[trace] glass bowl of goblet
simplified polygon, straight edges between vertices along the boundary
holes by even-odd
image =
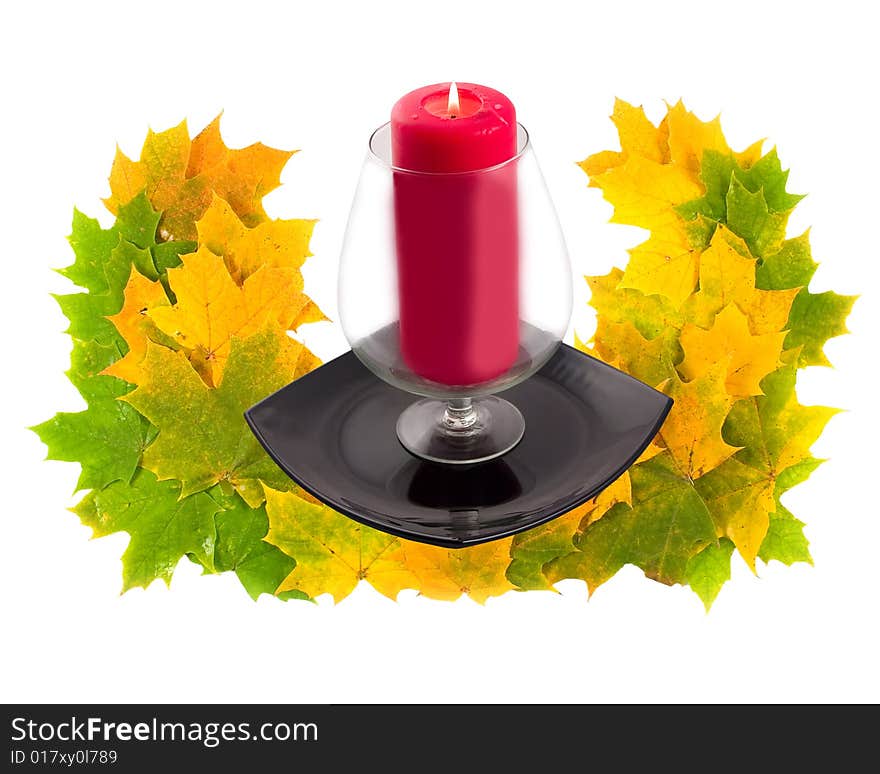
[[[399,415],[395,430],[402,445],[415,456],[434,462],[459,465],[475,464],[501,456],[516,446],[526,430],[524,419],[515,405],[498,394],[532,376],[553,356],[568,326],[572,300],[570,261],[557,216],[525,127],[518,125],[517,154],[499,165],[467,172],[422,172],[393,166],[389,123],[372,133],[344,237],[339,276],[339,312],[344,333],[360,361],[379,378],[419,398]]]

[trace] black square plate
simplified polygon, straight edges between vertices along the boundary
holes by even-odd
[[[248,410],[245,416],[252,430],[273,459],[299,485],[332,508],[364,524],[412,540],[455,548],[509,536],[549,521],[596,496],[636,460],[660,428],[673,403],[670,398],[618,370],[564,344],[538,373],[502,394],[521,410],[527,426],[522,441],[502,458],[468,467],[442,465],[414,458],[399,443],[394,429],[399,413],[417,398],[378,379],[350,352],[305,375]]]

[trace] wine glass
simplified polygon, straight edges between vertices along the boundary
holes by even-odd
[[[339,310],[343,330],[356,355],[375,375],[398,388],[423,398],[412,403],[398,418],[396,429],[401,444],[416,457],[440,463],[472,464],[496,458],[514,448],[523,436],[526,424],[518,408],[497,394],[532,376],[553,355],[569,323],[572,300],[570,264],[559,222],[525,128],[518,124],[517,155],[496,166],[467,172],[417,172],[392,165],[390,124],[384,124],[371,135],[344,238],[339,274]]]

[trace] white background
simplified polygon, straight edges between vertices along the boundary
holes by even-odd
[[[8,701],[423,701],[738,701],[879,700],[877,479],[878,186],[876,75],[880,72],[871,3],[645,3],[464,2],[166,3],[16,3],[4,10],[0,44],[0,214],[3,224],[2,363],[2,443],[0,699]],[[510,593],[487,604],[433,602],[404,591],[397,605],[364,586],[339,605],[250,601],[234,576],[200,577],[195,565],[182,561],[169,591],[160,583],[119,596],[123,534],[89,542],[89,531],[67,510],[79,468],[43,460],[45,447],[23,427],[83,404],[63,376],[70,346],[63,319],[48,292],[67,292],[69,283],[49,270],[73,259],[66,241],[73,204],[109,224],[101,202],[116,142],[136,157],[148,125],[161,130],[187,116],[193,134],[224,108],[223,133],[232,147],[255,142],[304,149],[287,165],[283,187],[265,200],[270,216],[318,218],[306,288],[331,316],[335,315],[335,273],[342,232],[368,133],[386,119],[394,100],[412,87],[449,79],[483,82],[508,93],[530,130],[569,241],[575,275],[607,272],[641,237],[637,230],[606,223],[611,210],[572,162],[617,143],[609,115],[615,94],[645,107],[655,120],[680,95],[705,120],[723,110],[724,129],[734,148],[766,135],[791,171],[790,190],[810,193],[793,218],[791,234],[811,225],[814,254],[822,263],[812,289],[864,294],[849,321],[852,333],[825,348],[837,369],[808,369],[799,379],[800,400],[850,408],[832,421],[813,453],[831,459],[785,501],[807,525],[816,567],[770,565],[754,576],[735,558],[734,576],[708,616],[690,590],[652,583],[630,566],[588,600],[582,583],[563,582],[559,593]],[[339,332],[328,326],[309,333],[309,342],[326,358],[347,347]],[[574,325],[584,338],[592,332],[584,284],[578,279]]]

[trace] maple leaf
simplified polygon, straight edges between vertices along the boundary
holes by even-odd
[[[674,371],[674,362],[679,359],[680,350],[674,329],[666,329],[652,340],[644,337],[631,322],[608,322],[606,317],[599,317],[593,340],[593,350],[582,349],[608,362],[614,361],[616,367],[650,385],[655,386],[670,378]]]
[[[215,389],[206,385],[183,353],[149,343],[142,365],[143,377],[135,390],[122,398],[146,417],[158,430],[158,435],[144,453],[142,465],[162,479],[181,480],[183,496],[207,489],[220,481],[228,481],[253,508],[262,502],[262,488],[253,483],[258,480],[278,489],[289,488],[293,483],[268,457],[247,426],[242,414],[247,408],[291,381],[297,373],[298,360],[306,350],[303,345],[272,328],[242,340],[233,339],[222,381]]]
[[[88,404],[86,410],[75,413],[61,413],[32,429],[48,447],[48,459],[81,463],[81,472],[76,486],[77,490],[95,488],[100,489],[117,480],[126,482],[131,479],[140,462],[142,453],[153,436],[148,422],[131,407],[117,399],[130,391],[131,386],[115,378],[101,375],[101,371],[119,356],[119,350],[113,345],[75,341],[71,357],[71,368],[66,374]]]
[[[619,287],[637,289],[647,296],[658,294],[668,298],[677,309],[691,295],[697,283],[701,253],[690,245],[685,229],[677,220],[657,226],[652,230],[650,238],[630,251],[630,259]]]
[[[216,541],[213,559],[213,570],[219,572],[234,571],[248,594],[255,600],[262,594],[270,594],[282,599],[308,599],[308,595],[298,591],[275,593],[280,584],[296,566],[296,561],[276,547],[264,540],[268,530],[268,519],[264,505],[253,509],[235,492],[224,494],[220,485],[207,492],[223,508],[215,514]]]
[[[84,524],[92,527],[94,536],[99,537],[121,531],[127,532],[131,539],[123,557],[123,591],[138,586],[145,587],[158,577],[169,583],[176,566],[183,555],[192,554],[202,565],[213,566],[215,527],[213,517],[219,508],[213,499],[206,494],[197,494],[191,497],[181,497],[180,485],[173,481],[158,481],[150,471],[140,470],[130,483],[120,481],[92,491],[73,509]]]
[[[116,480],[129,481],[139,464],[142,452],[152,437],[151,427],[135,410],[116,400],[131,389],[129,385],[102,373],[118,359],[126,346],[104,314],[118,310],[122,302],[122,289],[129,274],[133,272],[133,245],[123,238],[123,233],[131,235],[143,226],[145,214],[138,201],[125,209],[112,229],[102,229],[96,221],[74,210],[72,233],[69,241],[74,251],[75,263],[60,272],[90,291],[57,297],[62,309],[70,321],[68,331],[74,338],[70,369],[67,375],[87,403],[86,410],[76,413],[61,413],[33,429],[48,447],[48,458],[81,463],[82,470],[76,489],[101,488]]]
[[[110,364],[102,373],[115,376],[135,385],[141,378],[141,363],[146,353],[148,340],[172,348],[174,344],[173,339],[162,333],[147,313],[156,306],[167,306],[169,302],[165,289],[160,282],[151,281],[139,272],[133,271],[130,276],[124,292],[124,303],[119,312],[108,317],[126,343],[127,351],[123,357]]]
[[[629,156],[623,164],[591,178],[591,184],[601,189],[606,199],[615,206],[610,222],[637,226],[651,230],[667,227],[678,227],[679,221],[674,208],[699,196],[702,192],[701,186],[691,179],[687,171],[672,165],[659,163],[639,156]]]
[[[774,482],[763,472],[744,464],[734,457],[697,480],[696,486],[704,500],[716,526],[717,533],[730,539],[754,572],[755,559],[767,532],[770,514],[774,509]]]
[[[808,231],[797,238],[786,240],[777,251],[765,256],[756,273],[757,286],[767,290],[778,291],[791,288],[801,288],[794,299],[786,327],[788,331],[785,344],[787,349],[800,348],[799,362],[800,366],[815,365],[830,365],[823,349],[825,342],[830,338],[847,333],[846,320],[857,297],[841,295],[831,291],[813,294],[809,291],[808,286],[818,265],[812,259]]]
[[[103,276],[103,288],[99,291],[59,295],[55,296],[63,314],[70,320],[66,332],[73,338],[85,341],[94,341],[102,345],[124,347],[124,343],[119,336],[114,326],[106,318],[119,312],[123,302],[123,291],[132,267],[130,251],[120,241],[117,233],[117,242],[102,262]],[[89,279],[97,282],[97,277]]]
[[[265,540],[296,560],[296,566],[278,586],[277,592],[299,591],[313,598],[328,593],[338,603],[352,592],[360,580],[366,580],[381,593],[394,600],[403,588],[415,588],[415,578],[404,563],[400,539],[362,525],[339,514],[322,505],[309,502],[293,493],[266,488],[266,510],[269,522],[269,530]]]
[[[760,381],[779,365],[784,340],[786,336],[785,332],[776,332],[754,335],[750,332],[747,318],[735,304],[729,304],[718,313],[711,327],[707,330],[687,323],[681,331],[680,341],[685,357],[678,367],[680,372],[689,380],[702,376],[715,366],[720,359],[725,360],[727,365],[725,388],[730,395],[738,397],[761,394]]]
[[[653,125],[646,116],[642,107],[635,107],[617,97],[611,119],[617,128],[622,151],[603,151],[593,155],[578,164],[592,179],[612,168],[620,166],[630,155],[635,155],[660,163],[666,163],[669,154],[666,133]]]
[[[676,104],[668,108],[664,121],[667,125],[669,154],[671,164],[689,172],[694,180],[701,180],[701,162],[707,152],[730,154],[731,152],[722,132],[719,115],[708,122],[701,121],[696,115],[685,108],[680,99]]]
[[[765,394],[736,402],[724,426],[724,436],[734,445],[743,447],[737,454],[737,459],[774,477],[790,467],[802,463],[809,455],[809,448],[821,433],[825,425],[839,410],[822,406],[802,406],[797,400],[795,389],[796,379],[796,365],[787,364],[765,378],[763,385]]]
[[[255,225],[266,218],[261,201],[263,196],[280,185],[280,171],[295,151],[282,151],[257,143],[242,149],[232,150],[227,148],[221,137],[218,116],[191,141],[185,121],[163,132],[148,132],[138,161],[132,161],[117,148],[110,176],[111,195],[104,202],[115,215],[121,207],[144,190],[155,209],[161,212],[160,231],[163,241],[182,240],[195,240],[197,236],[196,222],[209,206],[215,193],[225,199],[247,225]]]
[[[105,293],[108,289],[107,277],[104,268],[112,251],[119,242],[119,232],[116,228],[103,229],[97,220],[87,216],[74,208],[72,227],[68,241],[73,250],[75,259],[70,266],[57,270],[59,274],[63,275],[81,287],[95,293]]]
[[[728,366],[724,359],[709,368],[703,375],[685,383],[675,375],[661,389],[675,401],[657,437],[660,444],[668,451],[681,473],[693,480],[719,465],[738,450],[722,438],[722,427],[735,400],[725,389]]]
[[[123,305],[124,289],[133,268],[150,280],[164,276],[165,267],[179,262],[179,252],[189,250],[193,243],[181,242],[168,243],[162,257],[162,269],[157,268],[154,235],[159,216],[142,194],[119,209],[118,217],[112,229],[102,230],[97,222],[75,211],[70,241],[76,258],[73,264],[59,272],[87,288],[88,293],[78,293],[55,296],[62,310],[71,323],[67,331],[73,338],[96,341],[107,345],[116,344],[124,349],[125,345],[113,324],[107,319],[118,313]]]
[[[124,309],[109,318],[128,345],[128,353],[105,372],[136,383],[140,380],[139,367],[149,340],[174,349],[184,349],[207,383],[212,384],[221,377],[232,335],[243,337],[261,328],[268,319],[277,316],[279,327],[293,330],[305,323],[326,319],[318,307],[303,292],[303,280],[298,268],[308,255],[308,242],[313,221],[284,221],[293,224],[305,223],[309,226],[298,237],[283,232],[275,235],[291,241],[269,243],[273,232],[260,231],[280,221],[271,221],[250,229],[244,226],[226,202],[216,197],[198,225],[212,235],[213,252],[206,245],[185,256],[175,255],[175,261],[162,264],[162,275],[141,273],[145,277],[162,280],[161,287],[133,274],[126,287]],[[241,243],[248,245],[248,267],[241,289],[212,256],[222,254],[228,242],[231,254],[237,255]],[[222,222],[235,227],[231,230],[217,225]],[[141,195],[132,202],[146,199]],[[253,241],[246,235],[257,235]]]
[[[578,508],[541,526],[515,535],[511,544],[510,553],[511,560],[506,572],[507,579],[518,588],[528,590],[555,590],[544,574],[543,567],[559,557],[567,555],[575,549],[573,541],[583,517],[583,513]]]
[[[809,544],[803,533],[804,523],[799,520],[784,507],[777,503],[775,512],[770,514],[767,532],[757,556],[765,562],[776,560],[788,565],[799,562],[814,564],[809,551]]]
[[[695,483],[706,501],[720,534],[730,537],[752,570],[768,531],[770,516],[774,512],[785,489],[804,479],[816,464],[808,452],[828,421],[838,411],[825,407],[800,405],[795,394],[796,366],[787,364],[765,378],[762,384],[765,394],[739,401],[733,407],[725,423],[724,435],[732,443],[742,448],[731,459]]]
[[[601,518],[619,502],[632,504],[632,491],[629,473],[625,472],[598,495],[572,511],[544,525],[515,535],[510,548],[511,561],[507,571],[507,577],[517,588],[554,590],[544,574],[543,567],[559,557],[566,555],[574,550],[574,538],[577,532]]]
[[[588,526],[575,541],[575,550],[544,565],[544,573],[551,583],[566,578],[577,578],[585,581],[591,593],[626,564],[638,565],[649,577],[667,584],[686,582],[688,562],[707,545],[716,543],[715,527],[705,504],[690,480],[682,475],[679,464],[666,452],[631,468],[632,492],[632,505],[618,503],[600,519]]]
[[[801,288],[763,290],[756,287],[757,260],[749,253],[746,243],[720,223],[715,231],[707,248],[700,255],[699,290],[688,299],[682,311],[687,320],[703,328],[710,328],[716,314],[733,302],[748,319],[750,332],[757,335],[779,332],[786,328],[792,304]]]
[[[453,601],[464,594],[483,605],[489,597],[500,595],[514,588],[505,574],[509,561],[512,538],[507,538],[453,550],[411,541],[403,542],[403,553],[407,569],[416,577],[420,594],[433,599]]]
[[[708,611],[724,585],[731,577],[730,567],[734,546],[733,541],[722,539],[715,543],[710,543],[701,551],[690,558],[686,568],[686,579],[689,586],[700,598]]]
[[[789,171],[782,169],[775,148],[761,158],[747,164],[733,153],[706,147],[702,156],[699,173],[699,178],[705,189],[704,196],[678,206],[677,212],[688,220],[699,214],[712,221],[726,224],[729,218],[728,207],[728,197],[734,181],[748,192],[761,195],[769,213],[783,214],[789,212],[804,196],[785,191]]]
[[[74,209],[72,232],[69,239],[75,257],[74,264],[57,271],[78,285],[98,295],[121,289],[113,281],[115,275],[106,273],[113,250],[122,244],[130,261],[144,276],[154,279],[163,272],[158,268],[157,253],[164,254],[164,264],[174,260],[171,256],[177,253],[190,251],[194,246],[192,242],[180,242],[156,243],[156,234],[160,213],[154,210],[144,194],[140,193],[119,209],[116,220],[110,229],[102,229],[97,221]]]
[[[619,287],[624,273],[615,267],[608,275],[584,277],[591,291],[590,304],[596,309],[598,318],[614,323],[631,322],[646,339],[652,340],[669,328],[680,328],[682,324],[681,314],[667,300],[658,295],[646,295],[636,290]]]
[[[215,195],[210,205],[197,223],[198,241],[217,255],[223,257],[230,275],[240,285],[261,267],[272,267],[286,269],[299,269],[310,255],[309,244],[316,221],[303,219],[273,220],[264,221],[251,228],[245,226],[228,203]]]
[[[223,260],[205,247],[200,247],[197,252],[184,256],[182,266],[168,271],[169,284],[177,299],[173,306],[157,304],[148,308],[146,313],[158,328],[185,350],[196,368],[210,386],[220,382],[234,337],[244,339],[273,322],[285,331],[303,308],[301,279],[290,269],[263,267],[247,278],[240,288],[227,273]]]
[[[790,210],[782,211],[771,210],[766,200],[763,189],[754,192],[750,191],[733,175],[726,198],[727,214],[726,225],[736,234],[744,239],[753,255],[762,256],[779,248],[784,240]]]

